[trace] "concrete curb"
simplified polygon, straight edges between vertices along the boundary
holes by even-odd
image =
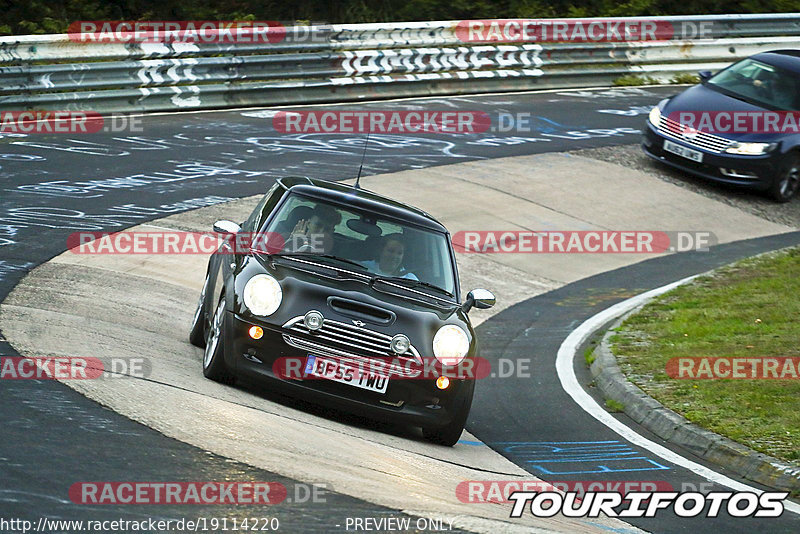
[[[629,316],[641,310],[640,306],[619,317],[606,332],[594,351],[595,359],[590,368],[595,384],[605,398],[620,402],[624,407],[624,412],[636,422],[666,441],[679,446],[708,461],[721,466],[749,480],[777,490],[800,493],[800,469],[786,464],[781,460],[753,450],[727,438],[697,426],[652,398],[627,379],[620,369],[616,359],[610,348],[610,338],[616,328]]]

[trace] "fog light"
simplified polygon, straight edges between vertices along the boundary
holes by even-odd
[[[317,311],[313,310],[306,313],[304,317],[304,323],[307,328],[311,331],[315,331],[320,329],[323,325],[324,318],[322,314]]]
[[[450,381],[448,377],[444,376],[439,376],[436,381],[436,385],[439,389],[443,390],[447,388],[449,385]]]
[[[264,333],[263,329],[259,326],[253,326],[248,330],[249,335],[252,339],[257,340],[262,338]]]
[[[402,334],[398,334],[392,338],[391,343],[391,349],[395,354],[401,355],[405,353],[409,350],[410,344],[408,337]]]

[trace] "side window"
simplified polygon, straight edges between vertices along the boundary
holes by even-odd
[[[248,232],[253,232],[262,225],[265,219],[276,205],[282,196],[284,189],[276,182],[268,191],[256,206],[244,225],[244,230]]]

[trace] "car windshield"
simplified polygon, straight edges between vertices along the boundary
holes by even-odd
[[[789,71],[752,59],[744,59],[710,78],[705,84],[737,98],[768,108],[793,111],[800,110],[800,76]]]
[[[422,228],[393,219],[377,217],[375,214],[291,193],[279,210],[258,233],[269,237],[268,253],[313,258],[341,268],[370,274],[385,280],[396,278],[397,285],[417,291],[431,291],[442,290],[450,295],[455,294],[455,279],[449,244],[444,233]]]

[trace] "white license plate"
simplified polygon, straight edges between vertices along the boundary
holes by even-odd
[[[672,142],[668,140],[664,140],[663,148],[667,151],[699,163],[702,162],[703,157],[703,153],[699,151],[687,148],[681,145]]]
[[[385,393],[388,386],[389,379],[387,377],[352,366],[340,361],[313,355],[308,355],[305,370],[305,374],[346,384],[363,389],[380,393]]]

